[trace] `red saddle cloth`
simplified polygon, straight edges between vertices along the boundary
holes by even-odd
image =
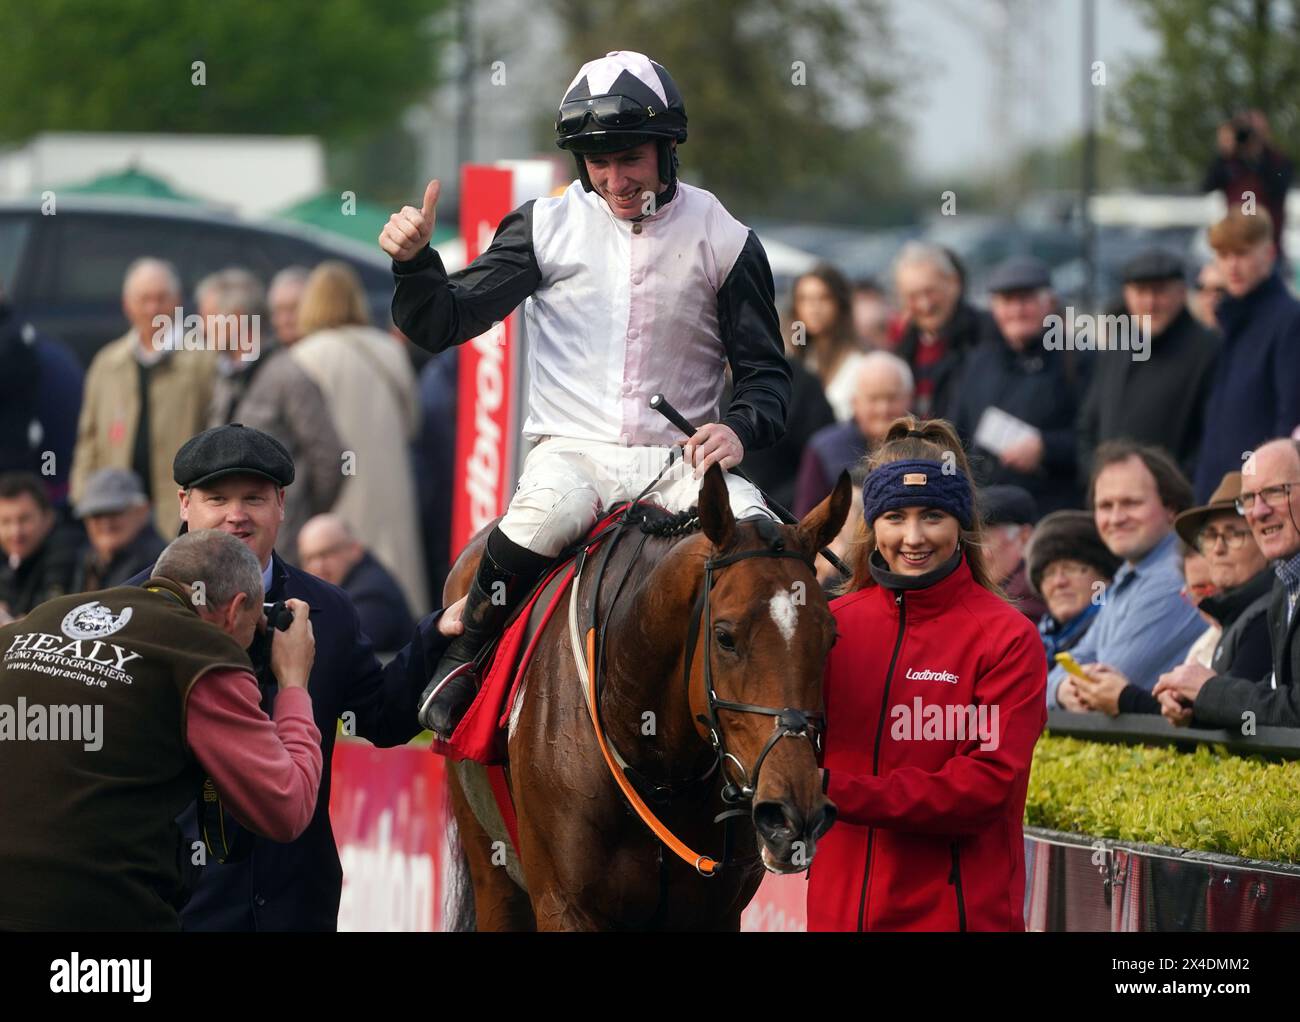
[[[544,582],[531,595],[501,636],[484,667],[484,677],[476,697],[448,742],[434,739],[430,745],[434,752],[456,760],[468,759],[486,765],[499,765],[507,762],[506,745],[508,718],[520,683],[547,623],[555,612],[568,613],[562,606],[574,573],[574,557],[553,564],[546,573]],[[556,575],[563,572],[565,576],[556,589],[532,638],[525,644],[533,608]],[[586,548],[589,555],[599,547],[601,540],[595,538],[627,508],[627,503],[614,507],[588,531]]]

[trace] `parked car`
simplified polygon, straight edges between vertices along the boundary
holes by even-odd
[[[326,259],[341,259],[355,268],[368,294],[374,323],[388,327],[393,286],[389,260],[376,245],[371,249],[324,232],[279,221],[249,222],[221,209],[164,201],[108,196],[60,196],[56,214],[43,216],[39,198],[0,201],[0,284],[9,300],[41,329],[67,343],[86,365],[101,346],[128,329],[121,307],[121,289],[126,266],[145,254],[169,260],[178,268],[186,302],[192,302],[194,285],[206,274],[234,265],[246,267],[267,283],[276,271],[292,263],[310,267]]]

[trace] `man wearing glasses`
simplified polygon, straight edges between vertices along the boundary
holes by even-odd
[[[1233,669],[1218,671],[1193,665],[1182,665],[1163,675],[1153,690],[1166,717],[1176,724],[1240,729],[1250,734],[1257,725],[1300,727],[1300,690],[1294,682],[1300,677],[1300,644],[1295,643],[1296,605],[1300,588],[1300,448],[1294,440],[1280,439],[1266,443],[1254,451],[1243,467],[1241,492],[1234,507],[1248,526],[1262,557],[1271,563],[1274,575],[1266,615],[1271,654],[1271,674],[1262,681]],[[1215,545],[1222,548],[1225,539],[1216,537]]]
[[[504,518],[491,531],[463,612],[464,633],[451,644],[420,701],[420,720],[442,738],[449,737],[478,690],[472,661],[554,557],[595,523],[599,507],[636,496],[661,468],[678,435],[670,424],[647,406],[649,396],[660,391],[692,422],[703,423],[687,443],[685,463],[676,462],[652,495],[672,511],[695,504],[703,471],[716,462],[725,470],[783,436],[791,391],[791,371],[785,359],[769,264],[755,233],[732,217],[711,193],[677,180],[677,146],[688,137],[685,104],[666,69],[638,52],[616,51],[583,65],[565,93],[556,120],[557,146],[574,154],[578,178],[559,196],[531,200],[504,218],[490,247],[465,269],[449,276],[429,242],[440,185],[430,181],[421,210],[407,206],[390,218],[379,244],[394,260],[393,320],[412,341],[435,353],[478,336],[524,301],[529,379],[523,436],[535,442]],[[725,475],[735,516],[772,515],[755,486],[729,474]],[[719,410],[726,365],[732,370],[733,392],[725,416]]]

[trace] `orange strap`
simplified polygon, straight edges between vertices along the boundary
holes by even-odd
[[[718,871],[721,865],[709,856],[697,854],[671,832],[654,814],[631,784],[625,773],[615,761],[605,737],[603,727],[598,717],[599,709],[597,701],[594,629],[588,629],[585,639],[589,693],[588,702],[592,712],[594,729],[600,749],[611,772],[622,793],[642,821],[666,847],[703,875],[712,876]]]

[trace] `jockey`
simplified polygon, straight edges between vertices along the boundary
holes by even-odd
[[[578,177],[561,195],[529,201],[503,218],[490,247],[464,269],[448,276],[437,252],[428,247],[440,183],[430,181],[421,210],[406,206],[385,225],[379,244],[394,258],[393,320],[411,340],[435,354],[479,335],[525,302],[528,382],[524,438],[535,441],[505,515],[489,536],[463,612],[464,632],[450,644],[421,699],[420,721],[442,738],[448,738],[478,690],[471,663],[557,554],[587,533],[604,507],[635,497],[665,464],[675,439],[674,428],[646,405],[650,394],[662,391],[691,422],[705,422],[685,444],[687,448],[650,494],[670,512],[696,504],[701,476],[715,462],[725,470],[740,463],[746,451],[770,446],[783,434],[791,390],[767,256],[753,232],[733,218],[711,193],[678,181],[676,147],[688,137],[685,105],[666,69],[638,52],[616,51],[582,66],[565,93],[556,121],[557,146],[574,154]],[[731,508],[736,516],[773,515],[753,485],[727,472]],[[726,415],[718,418],[726,364],[733,374],[733,394]]]

